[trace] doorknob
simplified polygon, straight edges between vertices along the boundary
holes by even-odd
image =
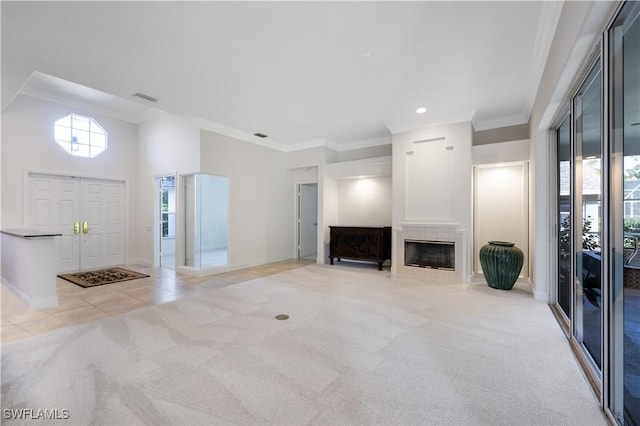
[[[83,228],[82,230],[84,234],[86,234],[90,231],[89,230],[88,222],[84,221],[86,222],[83,222]]]
[[[73,231],[75,235],[79,234],[80,230],[80,224],[79,222],[75,222],[73,226]]]

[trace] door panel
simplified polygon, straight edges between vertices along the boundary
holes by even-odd
[[[59,233],[63,236],[55,239],[55,244],[57,256],[57,271],[61,272],[78,270],[79,265],[79,237],[74,232],[74,224],[80,220],[79,213],[80,195],[78,178],[37,174],[29,174],[29,197],[26,221],[27,227],[42,231]]]
[[[557,197],[557,251],[558,259],[557,282],[557,302],[569,322],[572,316],[572,287],[573,283],[572,262],[573,243],[571,222],[572,190],[573,160],[571,146],[571,136],[570,132],[571,120],[567,116],[557,131],[557,185],[556,189]]]
[[[57,237],[55,242],[58,259],[57,272],[64,272],[123,264],[125,259],[124,254],[125,245],[124,232],[124,182],[39,174],[29,174],[29,199],[25,222],[27,227],[50,232],[62,233],[62,237]],[[73,230],[76,223],[80,224],[77,233]],[[87,222],[86,233],[83,223]]]
[[[317,184],[300,184],[299,227],[299,257],[315,256],[317,252]]]
[[[81,239],[81,265],[82,269],[124,264],[124,182],[83,179],[82,184],[82,220],[87,222],[87,232],[83,231]]]
[[[574,335],[595,363],[597,371],[601,369],[602,363],[601,355],[602,337],[602,290],[601,229],[602,220],[601,207],[602,196],[601,133],[601,74],[599,60],[574,99],[574,202],[574,252],[575,256]]]

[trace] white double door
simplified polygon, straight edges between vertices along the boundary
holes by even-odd
[[[30,228],[63,234],[56,241],[57,271],[60,273],[100,267],[125,264],[125,207],[124,203],[125,185],[123,181],[116,181],[42,174],[29,174],[29,181],[26,225]]]

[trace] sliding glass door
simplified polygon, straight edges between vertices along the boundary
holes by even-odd
[[[567,114],[558,124],[555,132],[557,147],[556,218],[557,264],[555,309],[576,353],[607,413],[620,425],[640,425],[640,2],[626,2],[620,6],[610,26],[602,36],[602,47],[592,65],[585,73],[578,88],[571,97]]]
[[[613,255],[611,263],[609,309],[609,346],[611,391],[607,402],[616,420],[623,425],[640,425],[640,208],[640,2],[628,2],[621,10],[608,33],[610,80],[609,84],[611,173],[611,251]]]
[[[602,170],[602,127],[601,120],[602,92],[601,88],[602,78],[601,64],[598,59],[593,65],[571,102],[570,112],[562,121],[556,131],[557,155],[557,182],[556,186],[557,202],[557,263],[556,306],[571,339],[580,350],[584,365],[588,365],[588,372],[593,381],[601,381],[603,321],[602,302],[603,292],[602,231],[603,227],[602,210],[603,177]]]
[[[602,317],[601,303],[602,291],[601,226],[602,222],[601,205],[602,184],[601,161],[602,154],[601,141],[601,76],[600,61],[596,62],[574,99],[573,115],[574,119],[574,229],[575,275],[575,292],[574,333],[576,339],[582,346],[590,361],[594,363],[594,371],[599,372],[601,367]]]
[[[556,133],[558,162],[557,173],[558,179],[557,183],[558,227],[557,242],[558,240],[557,302],[565,316],[567,324],[571,317],[573,272],[572,265],[573,241],[571,224],[572,186],[573,166],[570,132],[571,122],[570,117],[566,117]]]

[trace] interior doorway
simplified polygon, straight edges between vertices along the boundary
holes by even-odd
[[[173,175],[162,176],[157,178],[157,184],[159,189],[158,224],[158,262],[160,267],[175,268],[176,262],[176,176]]]
[[[305,183],[298,185],[297,191],[298,207],[297,211],[298,215],[297,219],[298,249],[298,258],[306,258],[315,259],[317,256],[317,223],[318,201],[318,190],[317,183]]]
[[[43,231],[63,234],[55,239],[57,262],[56,269],[58,273],[125,264],[125,232],[126,226],[125,203],[125,182],[121,181],[32,173],[28,174],[28,197],[25,221],[27,227]]]

